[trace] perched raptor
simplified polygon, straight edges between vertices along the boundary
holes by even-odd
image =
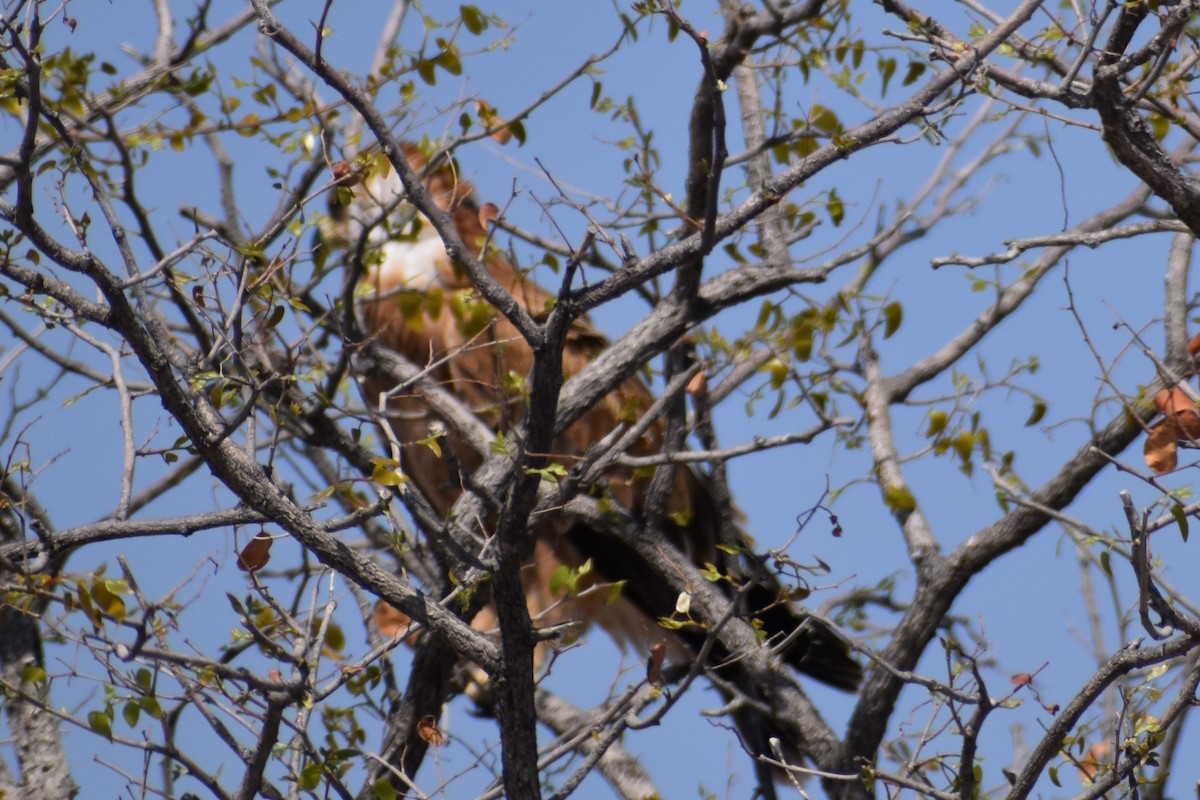
[[[525,383],[533,362],[532,352],[513,325],[480,297],[459,266],[453,263],[433,226],[402,201],[405,189],[387,165],[373,168],[356,185],[349,213],[369,231],[360,287],[361,319],[367,335],[408,358],[499,432],[519,431],[525,412]],[[694,630],[666,631],[657,621],[675,612],[677,595],[615,538],[549,514],[538,525],[535,553],[523,576],[531,616],[541,625],[572,619],[599,624],[619,642],[644,654],[655,642],[672,639],[675,657],[695,649],[704,637]],[[854,691],[863,673],[842,636],[781,598],[782,590],[775,576],[755,557],[739,558],[718,547],[714,503],[701,478],[691,468],[676,468],[664,525],[671,542],[697,565],[713,564],[724,574],[741,576],[754,584],[742,594],[744,606],[774,643],[788,642],[780,657],[800,672],[839,689]],[[429,447],[430,432],[440,425],[418,392],[399,392],[388,400],[387,422],[402,447],[402,470],[439,513],[447,515],[482,459],[447,432],[436,447]],[[654,400],[647,385],[634,374],[557,437],[550,458],[569,466],[612,430],[641,416]],[[406,156],[439,207],[450,213],[462,242],[479,254],[488,234],[472,189],[462,178],[453,162],[443,158],[431,167],[415,146],[404,145]],[[543,315],[553,295],[526,278],[492,247],[482,257],[492,277],[536,318]],[[590,493],[622,507],[636,519],[645,511],[650,477],[626,468],[615,468]],[[625,581],[618,602],[609,604],[607,591],[582,599],[551,588],[551,577],[561,565],[577,568],[591,558],[595,581]],[[570,378],[608,345],[603,337],[581,320],[570,332],[563,358],[564,376]],[[655,454],[663,448],[663,425],[655,423],[630,451],[634,455]],[[394,387],[377,375],[364,379],[371,402]],[[486,609],[472,623],[479,630],[494,626],[494,614]]]

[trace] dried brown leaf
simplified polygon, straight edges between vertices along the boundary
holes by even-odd
[[[1174,470],[1177,465],[1177,441],[1182,433],[1176,416],[1169,416],[1150,427],[1144,447],[1144,455],[1147,466],[1156,474],[1162,474]]]
[[[422,740],[434,747],[439,747],[444,743],[445,739],[444,735],[437,726],[435,718],[431,715],[427,715],[418,722],[417,729],[418,734]]]
[[[267,564],[269,560],[269,553],[273,540],[270,534],[262,530],[246,545],[238,555],[237,564],[240,570],[251,572],[255,572]]]
[[[647,681],[652,684],[657,684],[661,681],[662,675],[662,668],[664,663],[666,652],[666,647],[665,643],[660,641],[653,645],[647,663]]]
[[[1100,741],[1091,745],[1079,762],[1079,769],[1081,781],[1086,784],[1092,783],[1106,762],[1111,760],[1112,746],[1108,741]]]
[[[413,623],[411,618],[399,609],[381,599],[376,601],[373,609],[372,618],[377,629],[382,636],[388,638],[396,638],[400,636],[406,636],[405,642],[411,646],[415,644],[418,634],[413,628]]]

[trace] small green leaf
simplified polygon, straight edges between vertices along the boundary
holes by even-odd
[[[436,81],[436,65],[434,61],[426,59],[420,59],[416,65],[416,69],[419,76],[423,81],[429,85],[435,85]]]
[[[283,319],[285,313],[285,309],[283,305],[274,306],[265,324],[265,330],[270,330],[277,326]]]
[[[346,638],[343,629],[334,622],[327,629],[325,644],[328,649],[333,652],[340,652],[345,648],[346,642]]]
[[[1182,539],[1186,543],[1188,539],[1189,532],[1187,516],[1182,506],[1177,504],[1171,506],[1171,512],[1179,528]]]
[[[161,720],[164,715],[161,707],[156,698],[152,697],[144,697],[139,700],[139,705],[144,712],[154,719]]]
[[[123,620],[126,615],[126,609],[124,601],[113,590],[114,582],[108,581],[98,581],[93,584],[91,592],[91,597],[97,607],[104,613],[119,621]]]
[[[524,145],[526,141],[526,131],[523,124],[520,120],[513,120],[508,123],[506,127],[512,133],[513,137],[517,140],[519,145]]]
[[[438,440],[443,435],[440,433],[434,433],[434,434],[419,440],[415,443],[428,447],[436,457],[441,458],[442,454],[441,447]]]
[[[926,71],[926,64],[919,61],[914,61],[909,63],[907,70],[902,82],[904,86],[908,86],[916,82]]]
[[[472,5],[460,5],[460,16],[464,24],[471,33],[477,35],[481,33],[487,28],[488,24],[487,18],[482,14],[478,8]]]
[[[606,605],[612,605],[619,599],[627,583],[627,580],[620,580],[610,584],[610,588],[608,596],[606,600]]]
[[[400,486],[408,481],[408,477],[404,474],[395,460],[383,458],[376,458],[371,461],[375,465],[370,480],[385,486]]]
[[[843,202],[835,191],[831,191],[829,197],[826,207],[826,210],[829,215],[831,221],[835,227],[839,226],[844,219],[845,215],[845,208]]]
[[[315,761],[309,761],[302,769],[297,784],[303,789],[311,791],[316,789],[320,784],[323,771],[323,766],[321,762]]]
[[[20,679],[22,683],[35,684],[44,684],[46,681],[46,672],[43,668],[35,664],[26,664],[18,673]]]
[[[565,477],[568,473],[567,469],[562,465],[557,463],[552,463],[540,469],[527,468],[526,473],[530,475],[536,475],[541,479],[553,486],[557,486],[560,479]]]
[[[788,365],[784,362],[777,358],[772,358],[765,367],[770,376],[770,381],[772,389],[778,389],[782,388],[787,379],[789,372]]]
[[[888,486],[884,492],[884,501],[887,506],[894,511],[901,512],[908,512],[916,509],[916,503],[915,499],[909,490],[902,486]]]
[[[1030,415],[1025,424],[1026,427],[1031,427],[1041,421],[1045,415],[1047,410],[1047,404],[1043,401],[1039,399],[1034,401],[1033,407]]]
[[[897,331],[901,324],[903,316],[903,310],[900,302],[892,302],[885,305],[882,309],[885,321],[884,338],[888,339]]]
[[[974,434],[968,431],[962,431],[953,441],[952,445],[959,458],[964,462],[970,461],[972,451],[976,442],[976,438]]]
[[[110,716],[102,711],[91,711],[87,716],[89,728],[95,732],[105,737],[108,741],[112,742],[112,729]]]
[[[386,778],[382,778],[373,784],[372,789],[372,793],[377,800],[395,800],[398,796],[396,790]]]
[[[938,435],[944,431],[948,423],[948,414],[940,410],[932,410],[929,415],[929,422],[926,433],[927,438],[932,438]]]
[[[565,589],[571,590],[575,587],[571,568],[565,564],[560,564],[553,572],[549,582],[549,586],[551,593],[556,595]]]

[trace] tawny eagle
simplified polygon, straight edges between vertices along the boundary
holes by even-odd
[[[510,321],[482,301],[462,269],[452,261],[434,227],[404,202],[405,190],[395,172],[379,158],[364,174],[343,182],[354,186],[349,214],[368,230],[359,292],[363,333],[412,361],[498,432],[519,432],[525,413],[525,382],[533,363],[532,352]],[[657,621],[674,613],[678,596],[637,557],[612,537],[547,514],[537,525],[536,548],[523,577],[531,616],[541,625],[572,619],[601,626],[622,644],[646,653],[653,644],[671,638],[676,658],[695,649],[703,637],[692,629],[668,633]],[[722,574],[753,575],[754,586],[742,593],[742,603],[764,628],[769,643],[785,643],[780,657],[798,671],[837,688],[853,692],[861,682],[863,672],[842,636],[784,600],[777,578],[758,561],[749,569],[718,545],[713,500],[699,476],[689,468],[677,468],[663,525],[671,542],[697,565],[713,564]],[[434,448],[429,446],[431,426],[441,426],[418,391],[399,391],[388,399],[386,423],[402,447],[401,468],[439,514],[448,515],[482,459],[470,449],[457,446],[452,430]],[[479,252],[489,236],[472,188],[460,175],[453,161],[443,158],[431,166],[415,146],[405,144],[404,153],[438,206],[450,214],[461,241],[480,255],[492,277],[536,318],[543,315],[552,295],[517,271],[495,247]],[[641,415],[655,399],[647,385],[635,373],[558,436],[551,457],[569,466],[618,426]],[[589,488],[637,518],[645,509],[650,478],[625,468],[610,470],[602,487]],[[596,581],[626,582],[616,604],[602,591],[582,600],[551,589],[551,577],[562,564],[576,569],[591,558]],[[570,332],[563,356],[563,376],[570,378],[608,345],[602,336],[581,319]],[[637,456],[658,453],[663,447],[663,425],[656,422],[630,451]],[[371,402],[395,387],[376,375],[363,379]],[[480,631],[494,626],[494,614],[485,608],[472,623]]]

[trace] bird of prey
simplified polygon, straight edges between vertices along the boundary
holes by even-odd
[[[519,432],[525,413],[525,382],[533,363],[533,354],[512,323],[481,299],[462,269],[454,263],[433,226],[403,202],[405,187],[386,163],[377,158],[364,179],[354,181],[350,215],[368,228],[360,288],[361,320],[365,334],[415,363],[498,433]],[[693,630],[667,631],[658,622],[674,613],[678,596],[629,549],[610,536],[549,515],[538,524],[536,548],[523,577],[530,613],[537,624],[552,624],[569,619],[598,624],[619,642],[645,653],[656,643],[670,638],[675,658],[695,650],[704,637]],[[840,635],[782,598],[780,582],[761,561],[740,559],[718,545],[715,503],[700,476],[690,468],[677,467],[663,522],[669,541],[698,566],[712,565],[724,575],[741,575],[754,583],[739,593],[741,605],[765,633],[767,642],[781,646],[780,658],[800,672],[841,690],[856,690],[863,671]],[[467,447],[458,447],[451,430],[431,448],[429,432],[440,424],[418,392],[402,391],[391,396],[386,412],[392,435],[401,443],[403,472],[440,514],[447,516],[482,459]],[[479,251],[489,236],[472,188],[460,175],[454,162],[444,157],[431,165],[415,145],[404,144],[404,154],[439,207],[450,214],[462,242],[482,258],[492,277],[536,318],[544,316],[553,295],[527,278],[493,247]],[[624,422],[638,419],[655,399],[647,385],[636,375],[626,379],[557,437],[550,457],[563,463],[573,462]],[[615,468],[587,492],[618,505],[636,520],[645,511],[651,478],[627,468]],[[590,558],[595,581],[624,582],[618,601],[610,604],[606,591],[583,598],[568,595],[550,579],[562,565],[577,569]],[[564,377],[575,374],[608,345],[583,319],[571,329],[563,355]],[[635,455],[657,454],[663,449],[664,427],[657,421],[629,451]],[[366,376],[366,395],[373,399],[393,387],[378,376]],[[494,625],[494,614],[486,609],[472,623],[480,631]]]

